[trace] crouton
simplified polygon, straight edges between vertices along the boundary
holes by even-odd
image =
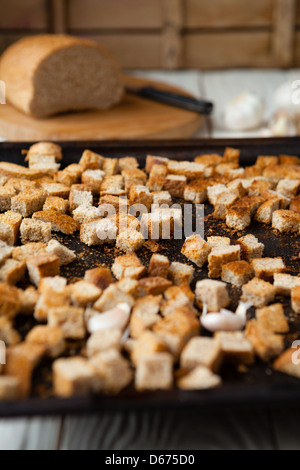
[[[260,325],[258,321],[253,319],[248,322],[246,328],[245,333],[247,338],[251,343],[256,355],[266,362],[273,358],[277,356],[283,351],[284,345],[284,337],[280,335],[274,333],[269,330],[264,328]]]
[[[15,196],[11,200],[11,208],[13,212],[20,213],[24,217],[29,217],[35,212],[42,210],[44,204],[48,193],[41,189],[37,189],[33,190],[32,189],[21,193]]]
[[[222,355],[224,362],[229,363],[240,364],[244,364],[248,365],[254,363],[254,353],[252,345],[243,332],[221,332],[223,331],[215,333],[214,337],[219,341]]]
[[[177,380],[177,384],[178,388],[185,390],[197,390],[215,388],[221,385],[222,381],[221,377],[211,372],[211,370],[201,366],[199,366],[187,374]]]
[[[181,368],[186,369],[193,369],[198,366],[203,366],[215,372],[218,371],[222,361],[221,349],[219,341],[215,339],[211,338],[201,337],[197,337],[190,340],[184,348],[181,354],[180,360],[180,364]]]
[[[26,155],[25,161],[29,161],[32,156],[50,156],[54,157],[57,162],[62,160],[62,148],[58,145],[52,142],[39,142],[37,143],[32,145],[26,153],[27,157]]]
[[[181,175],[170,175],[166,176],[165,181],[163,188],[164,190],[169,192],[170,193],[172,197],[183,198],[184,194],[184,190],[187,182],[187,178],[185,176]]]
[[[105,290],[112,282],[113,284],[113,278],[109,269],[105,267],[98,267],[86,271],[85,274],[84,279],[85,281],[95,285],[97,287],[102,290]]]
[[[53,175],[58,171],[59,171],[61,165],[56,162],[56,160],[55,156],[47,155],[35,155],[28,156],[28,160],[29,168],[33,170],[39,170],[47,174],[48,175]]]
[[[127,156],[129,157],[124,157],[119,159],[119,168],[121,172],[124,170],[130,169],[134,169],[138,168],[139,165],[137,160],[135,157],[131,157]]]
[[[185,345],[192,337],[199,335],[200,329],[200,325],[199,320],[184,311],[184,309],[176,309],[174,313],[159,321],[153,326],[153,331],[167,346],[170,352],[176,357],[178,356]]]
[[[293,377],[300,378],[300,369],[298,359],[299,361],[299,352],[297,349],[291,348],[282,353],[275,361],[273,364],[273,368],[278,371],[291,376]],[[292,359],[295,357],[296,361]]]
[[[263,202],[262,196],[245,196],[237,201],[237,202],[230,207],[226,214],[226,223],[228,227],[238,230],[244,230],[251,222],[251,218],[259,207]]]
[[[136,185],[132,185],[129,192],[129,201],[131,206],[137,204],[145,206],[146,210],[149,212],[153,201],[153,197],[150,191],[146,186]]]
[[[110,329],[108,330],[100,330],[96,332],[91,335],[87,342],[87,356],[92,357],[102,352],[107,350],[114,349],[118,351],[121,349],[121,345],[122,333],[119,329]]]
[[[230,244],[230,238],[221,236],[212,236],[207,238],[207,243],[211,249],[218,248],[221,246],[229,246]]]
[[[90,169],[83,172],[81,178],[82,184],[83,184],[90,188],[90,189],[94,195],[96,195],[100,194],[101,183],[102,183],[105,176],[105,175],[104,171],[95,169],[94,170]]]
[[[12,211],[8,211],[3,214],[0,214],[0,240],[1,240],[12,246],[16,244],[19,234],[19,230],[22,220],[22,216],[18,213]]]
[[[236,202],[239,197],[238,194],[231,192],[227,192],[229,193],[224,193],[218,196],[216,200],[216,203],[214,207],[214,212],[213,214],[214,218],[219,219],[225,219],[226,217],[227,210]]]
[[[170,206],[172,203],[172,198],[169,192],[167,191],[155,191],[152,193],[153,199],[153,204],[156,205],[160,206],[162,205],[166,205]]]
[[[233,162],[239,164],[240,150],[229,147],[228,146],[225,150],[224,155],[224,161],[229,162]]]
[[[96,153],[89,150],[85,150],[82,155],[80,160],[79,163],[83,170],[84,171],[88,169],[97,169],[102,170],[105,159],[104,157]]]
[[[127,360],[115,349],[109,349],[94,356],[90,359],[90,363],[94,366],[97,372],[101,376],[102,380],[100,391],[107,393],[118,393],[129,385],[133,378],[133,373]]]
[[[180,308],[182,312],[183,311],[195,317],[198,313],[197,310],[193,308],[194,295],[187,284],[177,286],[173,286],[167,289],[164,293],[165,300],[162,303],[160,307],[160,311],[163,316],[166,317],[172,314],[176,310]]]
[[[186,239],[181,251],[181,253],[187,257],[191,261],[199,267],[201,267],[207,262],[208,256],[211,250],[211,249],[204,239],[199,235],[192,235]]]
[[[77,307],[67,306],[62,307],[50,308],[48,312],[48,325],[51,327],[60,327],[63,333],[64,338],[69,339],[81,339],[85,338],[86,334],[85,324],[84,319],[84,309]]]
[[[30,331],[26,337],[26,343],[33,344],[42,345],[45,349],[45,353],[52,358],[58,357],[64,352],[66,348],[66,344],[62,330],[58,327],[52,327],[44,325],[40,325],[35,327]]]
[[[140,279],[139,283],[139,287],[141,291],[144,295],[159,295],[161,294],[168,288],[172,285],[172,282],[162,277],[156,276],[158,277],[149,277]]]
[[[19,292],[17,288],[10,286],[5,283],[0,283],[0,317],[14,318],[18,314],[20,310],[21,304],[19,296]]]
[[[103,164],[103,170],[105,173],[105,174],[107,177],[115,175],[119,172],[119,160],[115,158],[105,158]]]
[[[254,270],[255,276],[268,281],[272,281],[275,273],[282,273],[286,271],[285,265],[281,257],[275,258],[256,258],[251,260],[251,264]]]
[[[3,212],[11,210],[11,200],[16,194],[16,190],[12,187],[6,186],[2,187],[1,185],[0,190],[0,212]]]
[[[162,248],[156,241],[152,240],[148,239],[150,240],[146,240],[144,246],[152,253],[156,253],[162,250]]]
[[[291,305],[294,312],[298,314],[300,313],[300,285],[292,288],[291,293]]]
[[[170,160],[167,165],[168,171],[170,175],[181,175],[185,176],[188,180],[201,179],[204,175],[204,169],[205,169],[204,165],[195,162],[185,161],[174,161]]]
[[[166,165],[155,164],[152,168],[146,186],[152,191],[160,191],[163,189],[168,172],[167,167]]]
[[[69,199],[70,187],[66,185],[58,183],[46,183],[42,185],[42,186],[45,191],[46,192],[48,197],[58,197],[64,199]]]
[[[74,184],[78,184],[80,182],[82,171],[83,173],[83,168],[81,165],[77,164],[71,164],[61,171],[58,171],[56,175],[55,176],[55,180],[56,182],[70,187]]]
[[[57,241],[57,240],[52,239],[54,240],[50,240],[45,250],[45,251],[51,255],[56,255],[59,259],[60,266],[61,265],[65,265],[69,264],[75,260],[76,256],[75,252],[69,249],[65,246]]]
[[[14,401],[20,397],[20,383],[18,378],[13,376],[9,376],[5,375],[7,376],[0,376],[0,401]]]
[[[255,215],[255,219],[256,221],[261,223],[270,224],[272,221],[273,213],[278,210],[279,210],[281,201],[280,198],[274,197],[275,198],[271,198],[262,204],[257,210]]]
[[[27,259],[40,254],[45,254],[46,252],[45,250],[47,245],[45,243],[41,242],[33,242],[22,246],[14,248],[12,254],[13,259],[20,261],[26,261]]]
[[[160,209],[149,214],[145,212],[142,216],[140,230],[146,240],[148,238],[153,240],[164,239],[169,239],[176,234],[176,239],[179,239],[178,232],[182,233],[182,214],[181,210],[177,209]]]
[[[278,164],[278,157],[276,156],[258,156],[256,162],[256,166],[257,166],[263,169],[264,168],[265,168],[268,166],[273,166]]]
[[[239,165],[237,163],[231,162],[225,162],[227,163],[222,163],[218,165],[214,168],[214,173],[220,175],[227,175],[229,171],[236,169],[238,169]]]
[[[5,374],[16,378],[19,380],[20,397],[24,398],[28,396],[31,390],[32,376],[35,368],[40,362],[45,352],[45,346],[36,344],[24,343],[20,343],[20,344],[7,348],[7,352]]]
[[[75,184],[71,186],[69,198],[69,202],[70,210],[71,212],[80,206],[84,206],[88,207],[93,205],[93,196],[92,192],[89,187],[89,186],[82,184]]]
[[[66,200],[62,198],[58,197],[48,196],[43,207],[43,210],[55,210],[63,214],[67,214],[69,207],[69,202]]]
[[[232,284],[238,287],[240,287],[248,282],[253,276],[253,269],[251,265],[247,262],[242,260],[243,261],[234,261],[222,266],[222,273],[221,275],[222,281]]]
[[[208,186],[207,189],[207,194],[210,204],[215,205],[217,200],[219,196],[229,193],[229,191],[225,184],[215,184],[211,186]]]
[[[30,279],[33,284],[38,287],[40,280],[45,277],[50,277],[55,276],[60,274],[60,268],[59,259],[56,255],[40,254],[42,255],[35,256],[26,260],[27,267]]]
[[[261,327],[274,333],[289,333],[289,327],[288,322],[285,316],[282,304],[277,303],[260,309],[256,309],[256,317],[258,322]]]
[[[147,173],[150,173],[153,166],[156,165],[167,166],[169,159],[164,157],[158,156],[147,155],[146,160],[146,168],[145,168]]]
[[[23,315],[32,315],[39,298],[39,295],[36,289],[32,286],[31,286],[24,290],[19,289],[19,297],[21,305],[20,304],[20,309],[19,313]]]
[[[131,278],[123,278],[115,284],[118,289],[125,293],[133,296],[134,297],[138,297],[140,294],[139,281]]]
[[[208,312],[219,312],[221,308],[225,308],[229,305],[230,301],[226,286],[224,282],[207,279],[197,282],[195,291],[196,297],[196,303],[198,307],[203,308],[203,305],[206,304]]]
[[[300,214],[290,210],[278,210],[273,213],[272,220],[272,227],[276,229],[282,233],[298,233],[300,229]]]
[[[72,358],[57,359],[53,364],[53,382],[54,394],[57,396],[67,398],[67,397],[88,395],[89,393],[98,391],[102,380],[95,368],[88,360],[80,357],[70,357]]]
[[[256,258],[261,258],[263,254],[264,249],[264,245],[258,241],[258,240],[254,235],[250,234],[239,238],[236,242],[239,246],[240,244],[240,255],[241,259],[249,262],[251,259]]]
[[[299,191],[300,185],[300,181],[296,179],[282,179],[278,184],[276,188],[276,191],[284,196],[288,198],[292,198],[296,196]]]
[[[148,274],[150,277],[154,277],[158,276],[160,277],[167,278],[168,276],[169,269],[170,265],[170,263],[169,259],[165,256],[157,254],[153,254],[150,260],[150,262],[148,270]]]
[[[102,217],[101,211],[99,211],[99,208],[92,206],[86,207],[88,206],[79,206],[72,212],[73,219],[81,225],[82,224],[98,220]]]
[[[185,201],[190,201],[196,204],[200,204],[205,202],[207,198],[207,182],[202,180],[192,180],[185,186],[184,191],[184,197]]]
[[[11,320],[9,318],[5,317],[0,317],[0,341],[4,342],[6,346],[6,347],[15,345],[21,342],[21,337],[19,333],[13,328],[13,324]]]
[[[37,212],[33,214],[33,218],[45,222],[50,222],[52,225],[52,230],[54,231],[61,232],[67,235],[71,235],[79,229],[79,224],[71,217],[67,215],[59,213],[60,212],[49,210]]]
[[[93,284],[88,282],[84,280],[81,280],[71,285],[71,302],[76,306],[81,307],[85,307],[89,305],[87,304],[92,304],[98,300],[103,291]]]
[[[289,208],[290,210],[295,212],[299,214],[300,214],[300,195],[295,198],[292,199]]]
[[[170,353],[158,353],[153,355],[145,356],[139,361],[136,372],[135,381],[135,388],[140,391],[143,390],[157,390],[159,389],[166,390],[171,388],[173,384],[173,359]]]
[[[234,261],[239,261],[240,257],[240,246],[235,245],[233,246],[220,246],[212,250],[208,257],[208,261],[209,277],[214,278],[221,277],[222,271],[222,267],[227,264]]]
[[[134,279],[138,279],[142,277],[146,273],[146,269],[137,256],[133,253],[129,253],[127,254],[116,258],[112,267],[112,271],[115,277],[119,280],[126,277],[130,277]]]
[[[169,269],[168,276],[173,283],[173,284],[178,285],[185,284],[189,284],[193,281],[194,273],[195,271],[193,267],[183,263],[176,262],[172,262]]]
[[[5,262],[5,261],[11,257],[14,249],[6,243],[1,240],[0,241],[0,265]]]
[[[121,174],[124,179],[125,185],[125,191],[128,193],[132,185],[139,185],[143,186],[146,184],[147,180],[147,176],[142,170],[136,169],[125,169],[127,170],[123,170]]]
[[[70,293],[68,288],[66,288],[66,279],[59,276],[53,277],[48,277],[41,279],[39,286],[39,291],[40,295],[36,303],[34,310],[34,318],[38,321],[42,322],[48,320],[48,313],[49,309],[59,307],[63,307],[69,305],[70,297]]]
[[[35,180],[44,176],[44,172],[40,170],[30,169],[27,168],[23,166],[8,162],[1,161],[0,164],[0,177],[15,178],[31,180]]]
[[[260,308],[266,306],[274,300],[276,293],[276,288],[271,284],[261,279],[255,277],[250,281],[242,287],[242,300],[247,302],[251,302],[254,306]]]
[[[276,294],[279,295],[290,296],[291,292],[291,290],[295,287],[299,285],[300,287],[300,277],[282,273],[281,273],[276,274],[275,272],[274,277],[274,286],[276,289]]]
[[[95,303],[93,307],[96,310],[100,312],[105,312],[117,307],[117,305],[122,303],[126,304],[131,308],[134,304],[134,299],[131,295],[127,294],[118,288],[117,284],[112,284],[108,287],[107,287],[99,299]]]
[[[223,162],[223,158],[221,155],[215,154],[204,154],[206,155],[201,155],[196,157],[194,160],[197,163],[202,164],[209,167],[211,166],[215,166]]]
[[[132,338],[139,338],[147,329],[151,329],[153,325],[159,321],[161,317],[159,315],[160,305],[162,301],[162,296],[160,295],[155,296],[151,295],[139,299],[135,302],[134,306],[130,320],[130,334]]]
[[[43,222],[39,220],[35,220],[31,218],[26,218],[22,220],[20,227],[21,242],[24,244],[35,242],[41,242],[46,243],[50,241],[51,237],[51,233],[52,227],[51,223],[47,222]]]
[[[118,232],[118,228],[116,224],[112,218],[106,218],[104,219],[100,219],[85,223],[81,226],[80,231],[80,240],[84,243],[89,246],[96,245],[101,245],[107,243],[114,243],[116,240]]]
[[[266,191],[273,188],[273,183],[267,180],[260,180],[254,179],[248,189],[248,195],[251,196],[259,196],[263,194]]]
[[[26,272],[26,266],[25,262],[12,259],[7,259],[4,263],[0,268],[0,280],[1,282],[5,282],[10,285],[14,285],[21,281],[24,277]]]
[[[152,331],[146,330],[141,333],[141,334],[136,341],[133,348],[131,355],[131,360],[136,367],[142,359],[146,356],[153,355],[163,352],[167,352],[167,347],[162,340],[155,334]]]
[[[129,229],[130,230],[125,230],[120,233],[117,237],[116,242],[116,247],[126,252],[134,252],[140,249],[143,245],[145,241],[145,239],[142,234],[138,231],[137,230]]]

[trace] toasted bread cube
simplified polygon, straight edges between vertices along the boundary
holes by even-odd
[[[171,354],[167,353],[158,353],[151,355],[145,356],[139,361],[136,372],[135,381],[135,388],[140,391],[143,390],[167,390],[173,387],[173,359]]]
[[[90,222],[85,223],[81,226],[80,231],[80,240],[84,243],[89,246],[96,245],[101,245],[107,243],[114,243],[116,240],[118,232],[118,228],[115,222],[110,218],[106,218],[104,219],[100,219]]]
[[[193,267],[183,263],[176,262],[172,262],[170,266],[168,276],[173,283],[173,284],[178,285],[185,284],[189,284],[193,281],[194,273],[195,271]]]
[[[283,351],[284,345],[284,337],[281,335],[275,334],[269,330],[262,327],[258,321],[253,319],[248,322],[246,328],[245,333],[247,338],[251,343],[254,349],[256,355],[257,355],[264,361],[268,361],[273,358],[277,356]]]
[[[153,331],[167,346],[176,359],[185,345],[192,337],[199,335],[200,329],[200,324],[198,320],[190,314],[187,314],[184,309],[176,309],[173,314],[169,315],[158,322],[153,327]]]
[[[108,349],[94,356],[90,359],[90,363],[94,366],[97,372],[101,377],[103,382],[102,382],[100,390],[106,393],[118,393],[129,385],[133,378],[133,373],[127,360],[115,349]]]
[[[278,303],[256,310],[256,317],[259,324],[262,328],[269,330],[274,333],[289,333],[289,327],[287,319],[284,314],[283,305]]]
[[[30,394],[31,388],[32,375],[35,368],[40,362],[45,353],[45,349],[44,345],[25,343],[22,343],[8,348],[7,351],[5,374],[16,378],[19,380],[20,389],[19,387],[20,397],[25,398]]]
[[[0,185],[1,187],[5,185],[7,183],[8,179],[7,177],[3,176],[1,176],[0,179]]]
[[[291,305],[294,312],[298,314],[300,313],[300,285],[292,288],[291,293]]]
[[[192,235],[186,239],[181,251],[181,253],[185,255],[188,259],[194,263],[199,267],[201,267],[207,262],[208,256],[211,250],[211,249],[204,239],[199,235]]]
[[[19,379],[13,376],[9,376],[5,375],[7,376],[0,376],[0,401],[13,401],[19,398],[20,396],[20,386]]]
[[[190,340],[184,348],[181,354],[180,361],[180,366],[185,369],[193,369],[198,366],[203,366],[217,373],[222,361],[221,348],[219,341],[213,338],[197,337]]]
[[[299,214],[300,214],[300,196],[295,197],[297,198],[292,199],[289,208],[290,210],[295,212]]]
[[[4,263],[0,268],[0,280],[1,282],[5,282],[10,285],[14,285],[16,284],[24,278],[26,271],[26,263],[22,261],[18,261],[13,259],[9,259],[4,262]]]
[[[51,231],[52,227],[50,222],[47,223],[29,218],[25,218],[22,222],[20,228],[21,242],[24,244],[35,242],[41,242],[46,243],[50,241],[51,237]]]
[[[254,179],[250,185],[248,189],[248,195],[251,196],[257,196],[261,195],[266,191],[273,188],[273,183],[267,180],[262,180]]]
[[[184,189],[184,197],[185,201],[190,201],[196,204],[200,204],[205,202],[207,199],[207,185],[206,181],[200,180],[193,180],[186,185]]]
[[[215,205],[218,198],[220,196],[224,194],[227,194],[229,191],[225,184],[223,184],[219,183],[221,184],[216,184],[207,187],[207,194],[210,204]]]
[[[125,293],[133,296],[134,297],[138,297],[140,294],[139,282],[137,280],[130,278],[124,278],[122,279],[116,283],[116,287],[120,290]]]
[[[167,352],[167,347],[163,340],[160,337],[149,330],[145,330],[138,338],[135,343],[131,355],[131,360],[136,367],[142,359],[146,356],[152,355],[163,352]]]
[[[300,277],[282,273],[276,274],[275,272],[274,277],[274,286],[276,289],[276,294],[280,295],[289,296],[291,295],[291,290],[296,286],[300,286]]]
[[[85,307],[89,304],[94,303],[98,300],[103,291],[93,284],[83,280],[71,285],[71,300],[74,305],[80,307]]]
[[[76,184],[71,186],[70,192],[69,201],[70,210],[71,212],[80,206],[84,206],[88,207],[93,205],[93,196],[92,192],[89,187],[89,186],[82,184]]]
[[[41,189],[37,189],[33,190],[32,189],[21,193],[13,197],[11,201],[11,207],[12,211],[19,213],[24,217],[29,217],[35,212],[42,210],[44,204],[48,193]]]
[[[62,160],[62,148],[58,145],[51,142],[40,142],[35,144],[34,144],[29,148],[25,161],[27,161],[33,156],[50,156],[55,157],[55,161],[59,162],[60,161]]]
[[[158,277],[149,277],[140,279],[139,283],[139,287],[143,295],[159,295],[163,293],[166,289],[172,286],[172,282],[162,277],[156,276]]]
[[[234,261],[227,264],[222,267],[222,276],[221,274],[222,281],[232,284],[238,287],[240,287],[248,282],[253,276],[253,269],[251,265],[245,261]]]
[[[105,159],[104,157],[96,153],[89,150],[85,150],[82,155],[81,160],[80,158],[79,164],[82,168],[84,171],[88,169],[97,169],[102,170]]]
[[[11,210],[11,200],[16,194],[16,192],[14,188],[10,186],[6,186],[2,187],[1,185],[0,190],[0,212],[3,212]]]
[[[296,196],[299,191],[300,185],[300,181],[296,179],[282,179],[278,184],[276,188],[276,191],[284,196],[288,198],[292,198]]]
[[[64,306],[64,307],[51,308],[48,313],[48,325],[51,327],[60,327],[63,333],[64,338],[69,339],[81,339],[85,338],[86,334],[84,318],[84,309],[77,307]]]
[[[105,158],[103,164],[103,170],[105,173],[105,175],[109,177],[110,176],[116,175],[119,171],[119,160],[115,158]]]
[[[52,239],[54,240],[50,240],[45,250],[45,251],[51,255],[54,255],[58,257],[60,265],[67,265],[74,261],[76,259],[76,255],[75,252],[69,249],[65,246],[57,241],[57,240]]]
[[[13,250],[13,248],[6,243],[1,240],[0,241],[0,265],[12,256]]]
[[[126,192],[129,192],[131,187],[134,185],[139,185],[143,186],[146,184],[147,180],[147,176],[142,170],[136,169],[127,169],[122,171],[122,176],[124,179]]]
[[[225,150],[224,155],[224,160],[227,162],[233,162],[239,164],[240,150],[229,147],[228,146]]]
[[[102,352],[107,350],[114,349],[120,352],[121,346],[122,332],[118,329],[111,329],[107,330],[100,330],[96,332],[91,335],[87,342],[87,356],[92,357]]]
[[[184,376],[178,379],[177,385],[180,389],[187,390],[197,390],[215,388],[221,385],[222,381],[221,377],[213,373],[208,369],[202,366],[199,366]]]
[[[0,317],[0,341],[4,342],[6,346],[12,346],[17,344],[21,342],[21,337],[19,333],[13,328],[13,324],[11,320],[9,318],[5,317]],[[1,363],[0,365],[0,374],[1,372]]]
[[[61,165],[57,163],[56,162],[56,158],[55,156],[47,155],[38,155],[36,154],[34,155],[27,156],[27,157],[29,164],[29,168],[35,170],[39,170],[44,172],[48,175],[53,175],[58,171],[59,171]]]
[[[85,273],[84,280],[90,283],[95,285],[97,287],[102,290],[105,290],[112,282],[113,284],[113,278],[111,273],[109,269],[105,267],[97,267],[99,268],[94,268],[86,271]]]
[[[256,162],[256,166],[260,167],[261,168],[265,168],[270,165],[273,166],[278,164],[278,157],[276,156],[258,156]]]
[[[240,246],[236,245],[232,246],[224,246],[218,247],[213,249],[209,255],[208,258],[209,277],[214,278],[221,277],[222,271],[222,267],[227,264],[234,261],[239,261],[240,257]]]
[[[13,251],[12,255],[13,259],[15,259],[19,261],[26,261],[27,259],[40,254],[45,254],[46,252],[45,250],[47,245],[45,243],[41,242],[32,242],[22,246],[14,248]]]
[[[31,282],[37,287],[42,278],[47,277],[51,277],[56,276],[60,274],[60,269],[59,258],[54,255],[43,254],[27,259],[26,262],[28,271]]]
[[[99,208],[97,207],[92,206],[88,207],[84,206],[79,206],[73,211],[72,216],[73,214],[73,219],[81,225],[82,224],[98,220],[101,218],[101,212],[99,212]]]
[[[116,258],[112,267],[112,271],[115,277],[119,280],[123,278],[128,277],[135,279],[139,279],[146,273],[146,269],[135,253],[130,253]]]
[[[195,294],[196,294],[196,303],[201,309],[206,303],[208,312],[219,312],[221,308],[227,307],[230,301],[226,286],[224,282],[207,279],[197,282]]]
[[[88,395],[90,393],[98,390],[102,381],[94,366],[86,359],[79,357],[70,357],[72,358],[58,359],[53,363],[53,380],[54,394],[61,397],[67,398],[67,397]]]
[[[94,309],[99,310],[97,311],[104,312],[110,310],[114,308],[119,304],[123,303],[128,305],[131,308],[134,304],[134,300],[132,296],[123,292],[118,288],[117,284],[112,284],[106,288],[102,295],[96,302],[94,305]]]
[[[50,222],[52,225],[52,230],[54,231],[61,232],[67,235],[71,235],[79,229],[79,224],[71,217],[67,215],[59,213],[60,212],[50,210],[37,212],[33,214],[33,219],[40,220],[44,222]]]
[[[261,223],[270,224],[272,221],[273,213],[281,208],[280,207],[281,202],[279,198],[275,197],[271,198],[262,204],[258,209],[255,215],[255,220]]]
[[[43,210],[55,210],[63,214],[67,214],[69,207],[69,202],[63,198],[59,197],[48,196],[46,199],[45,204],[44,202]]]
[[[147,173],[150,173],[154,165],[160,166],[167,167],[167,166],[169,159],[164,157],[159,156],[147,155],[146,160],[146,166],[145,168]]]
[[[172,197],[183,198],[184,194],[184,190],[187,182],[187,180],[186,176],[182,175],[175,175],[171,174],[171,175],[166,176],[165,181],[163,188],[164,190],[169,192],[170,193]]]
[[[59,307],[63,307],[69,305],[70,299],[70,294],[69,290],[66,286],[67,281],[64,277],[56,276],[54,277],[48,277],[41,279],[39,286],[39,291],[40,295],[34,309],[34,316],[37,321],[43,322],[48,320],[48,313],[49,309]]]
[[[19,292],[19,297],[21,304],[19,313],[25,315],[32,315],[39,298],[39,295],[36,289],[32,286],[31,286],[24,290],[24,291],[20,289]]]
[[[272,227],[276,229],[282,233],[298,233],[300,229],[300,214],[293,211],[287,210],[278,210],[273,213],[272,220]]]
[[[291,376],[293,377],[300,378],[300,370],[298,361],[299,355],[299,353],[297,349],[291,348],[285,351],[277,358],[273,364],[273,368],[278,371]],[[295,355],[296,363],[293,359]]]
[[[251,221],[252,209],[253,208],[245,206],[240,202],[235,203],[227,212],[226,217],[226,222],[227,226],[236,230],[243,230],[250,225]]]
[[[281,257],[275,258],[256,258],[251,260],[251,264],[254,270],[256,278],[257,277],[268,281],[272,281],[275,273],[282,273],[286,271],[285,265]]]
[[[81,175],[83,171],[83,167],[81,165],[77,164],[71,164],[61,171],[58,171],[56,175],[55,176],[55,180],[56,182],[70,187],[74,184],[76,184],[80,182]]]
[[[250,281],[242,287],[242,300],[247,302],[251,302],[254,306],[260,308],[266,306],[274,300],[276,293],[276,288],[271,284],[259,278],[255,277]]]
[[[229,246],[230,244],[230,238],[221,236],[212,236],[207,238],[207,243],[211,249],[218,248],[221,246]]]
[[[201,155],[196,157],[194,160],[197,163],[203,164],[205,166],[215,166],[223,162],[223,158],[221,155],[215,154],[204,154],[206,155]]]
[[[136,204],[145,206],[148,212],[149,212],[153,201],[153,196],[150,191],[146,186],[136,185],[132,185],[129,192],[129,201],[131,206],[135,205]]]
[[[0,317],[5,316],[3,317],[13,318],[19,313],[21,305],[18,289],[12,286],[10,286],[5,283],[0,283]]]
[[[154,324],[160,320],[159,312],[162,299],[161,295],[154,296],[150,295],[139,299],[135,302],[134,306],[130,320],[130,334],[132,338],[138,338],[147,330],[152,328]]]
[[[160,191],[163,189],[168,171],[167,166],[165,165],[160,164],[156,164],[152,166],[150,173],[149,178],[146,185],[151,191]]]
[[[241,259],[249,262],[251,259],[256,258],[261,258],[263,254],[264,249],[264,245],[258,241],[258,240],[254,235],[250,234],[249,234],[238,239],[236,243],[241,246],[240,247],[240,255]]]
[[[131,229],[127,230],[125,230],[120,233],[117,237],[116,243],[116,247],[126,252],[134,252],[138,250],[143,246],[145,242],[145,238],[143,236],[139,231]]]
[[[172,198],[169,192],[167,191],[156,191],[152,193],[153,199],[153,204],[156,205],[160,206],[162,205],[166,205],[170,206],[172,203]]]
[[[141,232],[145,239],[157,240],[165,238],[166,239],[170,239],[174,230],[174,218],[172,217],[172,213],[167,213],[156,212],[152,213],[143,213],[141,220]]]
[[[217,219],[225,219],[226,217],[227,210],[236,202],[239,197],[237,193],[231,192],[227,192],[218,196],[215,203],[213,216]]]
[[[228,363],[226,362],[237,364],[252,364],[254,361],[254,353],[252,345],[243,332],[238,331],[234,332],[225,332],[222,331],[215,333],[214,337],[219,341],[224,362]]]
[[[45,347],[46,354],[53,358],[59,357],[66,349],[66,344],[62,330],[58,327],[52,327],[45,325],[41,325],[35,327],[30,331],[26,337],[26,342],[32,344],[37,344]]]
[[[135,157],[131,157],[127,156],[129,157],[124,157],[119,159],[119,168],[121,172],[124,170],[130,169],[134,169],[138,168],[139,165],[137,160]]]
[[[47,192],[48,197],[58,197],[64,199],[69,199],[70,187],[66,185],[58,183],[45,183],[42,185],[43,189]]]
[[[88,186],[94,195],[99,194],[100,194],[100,191],[101,185],[105,176],[105,172],[101,170],[97,169],[90,169],[85,171],[84,171],[81,178],[83,184],[87,186]]]
[[[16,244],[19,234],[19,230],[22,220],[22,216],[18,213],[11,211],[9,211],[3,214],[0,214],[0,240],[1,240],[12,246]]]
[[[170,265],[170,263],[169,259],[165,256],[157,254],[153,254],[150,260],[150,262],[148,270],[148,275],[151,277],[155,277],[157,276],[167,278],[168,276],[169,269]]]

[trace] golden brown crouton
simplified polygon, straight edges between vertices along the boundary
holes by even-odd
[[[43,211],[37,212],[33,214],[33,218],[45,222],[50,222],[52,225],[52,230],[54,231],[61,232],[68,235],[71,235],[79,229],[79,224],[73,218],[69,216],[64,214],[60,214],[59,212],[50,210]]]

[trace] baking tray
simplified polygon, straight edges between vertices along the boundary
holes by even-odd
[[[33,380],[33,390],[31,398],[10,403],[0,403],[0,417],[8,417],[80,413],[94,413],[157,408],[174,408],[191,406],[207,410],[226,407],[279,405],[290,406],[298,404],[300,399],[300,380],[273,371],[270,365],[258,362],[244,373],[231,366],[222,367],[223,385],[217,389],[202,391],[183,391],[175,389],[164,392],[136,392],[132,386],[115,396],[75,397],[68,399],[59,399],[52,397],[49,386],[50,380],[51,363],[46,360],[36,369]],[[136,141],[74,142],[61,143],[64,153],[63,165],[78,162],[83,150],[88,148],[107,157],[136,156],[142,168],[147,154],[161,155],[174,159],[192,160],[195,156],[205,153],[223,153],[225,146],[231,146],[241,149],[241,165],[252,165],[258,155],[277,155],[281,154],[300,155],[300,138],[279,139],[221,140]],[[212,207],[206,206],[205,237],[214,234],[229,235],[233,240],[247,233],[254,233],[265,245],[265,256],[283,256],[290,274],[298,274],[300,270],[300,238],[295,236],[280,235],[260,224],[254,223],[244,231],[233,234],[222,221],[216,221],[211,217]],[[55,234],[56,238],[80,254],[80,261],[63,268],[62,273],[71,281],[84,275],[85,270],[103,263],[111,267],[116,252],[114,248],[104,247],[86,247],[81,244],[77,236],[67,237],[61,234]],[[0,143],[0,160],[21,164],[25,161],[20,151],[29,147],[28,143],[6,143]],[[163,249],[161,254],[165,254],[172,260],[187,261],[180,253],[183,241],[159,241]],[[287,348],[297,337],[300,330],[300,320],[291,313],[289,299],[280,299],[291,322],[291,334],[287,336]],[[17,321],[18,328],[24,336],[32,326],[32,321],[21,317]],[[236,308],[240,293],[238,288],[230,287],[231,307]],[[149,261],[152,253],[143,247],[138,254],[146,265]],[[196,281],[207,277],[207,270],[196,268],[193,288]],[[74,354],[76,349],[79,345],[74,344]],[[249,311],[250,317],[255,312]]]

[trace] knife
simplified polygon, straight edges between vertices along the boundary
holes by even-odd
[[[202,114],[211,114],[213,110],[213,103],[211,102],[200,100],[181,94],[163,90],[161,90],[152,86],[146,86],[138,88],[130,86],[126,86],[126,90],[128,93],[135,94],[144,98],[160,102],[162,103]]]

